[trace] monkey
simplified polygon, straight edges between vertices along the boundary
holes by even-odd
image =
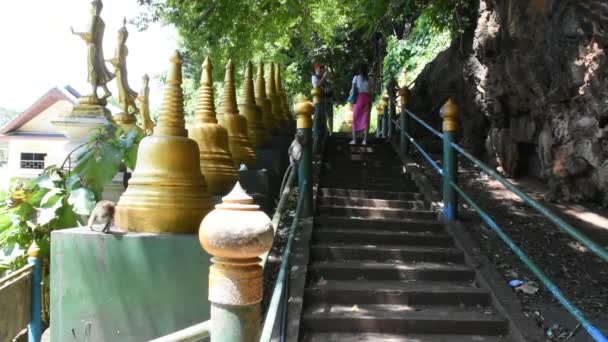
[[[302,132],[298,131],[295,135],[294,139],[288,150],[289,157],[291,165],[296,165],[300,160],[302,156],[303,150],[303,146],[307,144],[307,140]]]
[[[90,230],[98,232],[107,233],[110,231],[110,227],[114,219],[115,209],[115,203],[106,200],[102,200],[97,203],[94,208],[89,218],[88,222],[88,226]],[[100,230],[93,229],[93,225],[97,223],[102,223],[106,225]]]

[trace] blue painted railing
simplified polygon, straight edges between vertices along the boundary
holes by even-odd
[[[557,216],[544,206],[533,199],[487,165],[467,152],[460,146],[452,141],[446,141],[446,136],[435,129],[415,114],[405,108],[400,115],[405,115],[406,120],[411,118],[435,136],[444,140],[444,146],[451,146],[444,150],[444,154],[457,152],[471,162],[478,168],[498,181],[512,192],[520,197],[523,201],[555,224],[564,232],[583,244],[604,261],[608,261],[608,251],[587,237],[575,228]],[[518,257],[525,265],[547,288],[552,294],[595,340],[601,342],[608,342],[608,338],[586,318],[583,312],[570,302],[556,285],[503,230],[475,201],[458,186],[455,179],[444,179],[459,196],[467,202]],[[446,177],[443,171],[426,151],[415,140],[407,130],[404,135],[441,176]],[[396,126],[401,129],[400,125],[395,121]]]
[[[306,186],[307,181],[304,181],[304,185],[300,194],[296,210],[290,230],[276,282],[263,326],[260,342],[268,342],[271,340],[277,316],[280,310],[281,319],[280,336],[282,342],[285,338],[287,317],[286,317],[289,283],[289,263],[296,235],[300,221],[303,204],[306,198],[309,194],[306,193]]]

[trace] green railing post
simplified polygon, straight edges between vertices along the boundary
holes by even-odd
[[[382,128],[383,136],[383,137],[389,139],[390,137],[388,128],[389,126],[389,116],[388,114],[389,112],[388,95],[384,94],[382,97],[383,109],[382,124],[383,130]]]
[[[451,185],[451,181],[457,184],[457,157],[451,145],[455,138],[458,128],[458,116],[459,110],[456,104],[450,98],[443,106],[440,112],[443,118],[443,155],[444,160],[443,171],[443,187],[444,215],[446,220],[450,221],[458,219],[458,204],[456,192]]]
[[[222,198],[223,203],[216,206],[202,221],[199,232],[201,246],[212,256],[212,264],[209,269],[209,299],[211,303],[210,336],[212,342],[257,342],[260,334],[261,314],[261,303],[263,292],[263,272],[259,256],[268,252],[272,244],[274,231],[269,217],[258,207],[237,182],[233,190]]]
[[[314,102],[315,114],[313,124],[313,152],[315,155],[319,153],[320,146],[322,140],[325,135],[325,124],[326,120],[325,113],[325,101],[321,87],[314,87],[311,94],[313,97]]]
[[[298,134],[302,135],[304,143],[302,147],[302,155],[298,167],[299,184],[300,192],[306,194],[306,198],[303,202],[302,213],[302,217],[311,217],[313,205],[312,198],[312,148],[311,144],[312,136],[312,123],[311,116],[315,110],[315,106],[318,106],[320,98],[316,96],[314,97],[315,105],[306,99],[304,99],[297,104],[294,108],[297,116],[297,124]],[[312,95],[315,95],[314,90]]]
[[[401,126],[400,133],[400,150],[403,155],[409,154],[409,148],[410,142],[406,135],[409,133],[409,116],[406,110],[406,105],[409,99],[410,92],[407,86],[403,86],[399,91],[400,99],[401,103],[400,126]]]
[[[28,342],[37,342],[41,341],[42,331],[42,260],[39,256],[40,249],[34,241],[27,251],[28,257],[28,264],[33,265],[32,272],[30,308],[30,322],[28,326]]]

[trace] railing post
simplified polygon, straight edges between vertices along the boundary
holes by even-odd
[[[388,116],[389,110],[388,99],[388,95],[384,94],[382,97],[383,109],[383,114],[382,119],[383,125],[382,123],[383,128],[383,132],[384,138],[390,139],[389,128],[389,122],[388,124],[389,118],[389,114]]]
[[[443,174],[443,188],[444,218],[449,221],[458,219],[458,203],[456,193],[449,182],[457,183],[457,157],[451,145],[455,138],[458,128],[458,119],[459,109],[451,98],[441,108],[440,113],[443,118],[443,153],[444,157]]]
[[[383,120],[384,110],[382,102],[382,100],[380,100],[377,105],[376,107],[377,115],[376,136],[376,138],[381,138],[384,136],[383,127]]]
[[[396,117],[396,104],[395,81],[392,77],[387,83],[387,90],[389,109],[388,113],[389,117],[388,123],[389,131],[388,129],[389,138],[392,138],[395,131],[395,125],[394,121]]]
[[[400,133],[400,149],[403,156],[409,154],[409,147],[410,143],[405,133],[409,133],[409,116],[406,111],[406,105],[409,99],[410,92],[407,86],[403,86],[399,91],[400,99],[401,103],[400,126],[401,126]]]
[[[315,155],[319,153],[319,149],[321,144],[321,141],[325,134],[325,124],[326,120],[325,115],[325,101],[322,89],[318,86],[313,88],[311,94],[313,97],[315,111],[315,115],[313,123],[313,152]]]
[[[253,198],[247,195],[238,182],[228,196],[222,197],[223,203],[216,206],[202,221],[199,232],[199,239],[202,246],[212,256],[209,272],[209,300],[211,304],[211,323],[210,336],[212,342],[257,342],[260,334],[261,314],[261,302],[263,294],[263,272],[259,256],[269,251],[272,244],[274,231],[269,217],[255,204]]]
[[[28,326],[28,342],[40,342],[42,333],[42,307],[41,303],[42,299],[42,261],[39,257],[40,249],[34,241],[27,251],[28,257],[28,264],[33,265],[32,272],[30,308],[30,322]]]
[[[313,205],[312,198],[312,145],[311,147],[312,134],[311,130],[312,126],[312,121],[311,116],[315,108],[320,103],[316,102],[315,105],[304,98],[294,107],[297,117],[297,124],[298,134],[302,136],[304,142],[302,148],[302,156],[300,160],[298,169],[300,193],[305,192],[306,199],[304,200],[302,209],[302,217],[311,217]],[[305,185],[307,189],[303,190]]]

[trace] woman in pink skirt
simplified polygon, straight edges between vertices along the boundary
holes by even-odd
[[[351,94],[357,89],[358,93],[353,111],[353,119],[352,132],[353,138],[350,143],[350,145],[356,145],[356,133],[363,131],[363,145],[367,145],[367,138],[369,127],[372,100],[369,87],[368,70],[367,64],[362,64],[359,69],[359,73],[354,77],[352,83]]]

